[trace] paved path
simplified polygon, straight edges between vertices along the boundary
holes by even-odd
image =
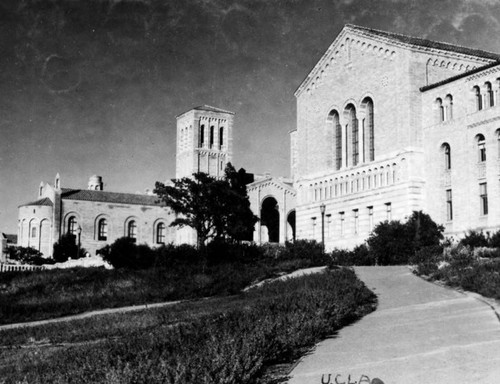
[[[492,300],[486,301],[479,295],[462,293],[427,282],[411,274],[407,267],[360,267],[355,269],[361,280],[378,295],[379,303],[377,310],[356,323],[344,328],[334,337],[320,343],[312,353],[302,359],[292,372],[291,384],[378,383],[391,384],[461,384],[469,383],[500,384],[500,307]]]

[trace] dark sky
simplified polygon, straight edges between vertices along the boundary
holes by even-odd
[[[60,173],[63,187],[85,188],[89,176],[96,174],[103,176],[106,190],[125,192],[142,191],[175,176],[175,116],[195,106],[208,104],[235,112],[233,165],[256,173],[271,172],[275,175],[289,175],[289,132],[296,124],[294,91],[334,39],[345,23],[349,23],[493,51],[500,52],[500,2],[493,0],[317,0],[151,0],[147,1],[67,0],[0,0],[0,232],[16,233],[17,227],[17,206],[35,199],[40,180],[53,183],[56,172]]]

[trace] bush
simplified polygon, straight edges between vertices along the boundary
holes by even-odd
[[[18,246],[14,247],[8,247],[8,259],[19,261],[20,263],[34,265],[51,264],[55,262],[53,260],[44,258],[42,253],[35,249],[30,247],[24,247]]]
[[[494,248],[500,248],[500,230],[496,232],[489,238],[488,246]]]
[[[109,250],[104,249],[99,252],[103,257],[103,259],[109,263],[115,268],[145,269],[151,267],[155,261],[155,252],[146,245],[136,245],[134,239],[127,237],[123,237],[116,240],[109,248]]]
[[[366,244],[362,244],[355,247],[352,251],[340,249],[334,249],[330,254],[330,266],[334,265],[353,266],[368,266],[375,265],[375,259]]]
[[[431,246],[438,246],[443,236],[444,227],[437,225],[426,213],[414,211],[406,223],[402,223],[399,221],[386,221],[381,223],[376,226],[367,241],[371,253],[379,265],[385,265],[406,264],[414,254],[423,248]]]
[[[459,244],[473,248],[480,247],[487,247],[488,245],[488,240],[484,233],[481,231],[479,232],[474,230],[470,230],[466,233],[465,237],[460,240]]]
[[[54,244],[53,249],[53,259],[57,262],[65,262],[69,259],[78,259],[86,256],[86,249],[77,246],[76,241],[76,236],[68,233],[61,236],[60,240]]]

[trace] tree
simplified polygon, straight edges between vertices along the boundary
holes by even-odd
[[[217,179],[202,172],[193,174],[192,178],[186,177],[172,180],[173,185],[165,185],[159,182],[156,183],[154,192],[174,211],[177,217],[170,225],[181,227],[187,226],[192,228],[196,231],[198,239],[198,248],[210,241],[228,239],[238,240],[241,233],[252,229],[258,218],[250,211],[250,204],[246,195],[246,187],[244,195],[240,184],[234,181],[233,187],[228,179],[234,176],[233,172],[234,168],[228,164],[229,170],[224,179]]]

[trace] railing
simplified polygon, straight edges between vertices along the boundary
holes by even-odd
[[[15,272],[22,271],[28,271],[43,270],[44,268],[43,266],[27,265],[12,264],[0,263],[0,273],[2,272],[6,272],[17,271]]]

